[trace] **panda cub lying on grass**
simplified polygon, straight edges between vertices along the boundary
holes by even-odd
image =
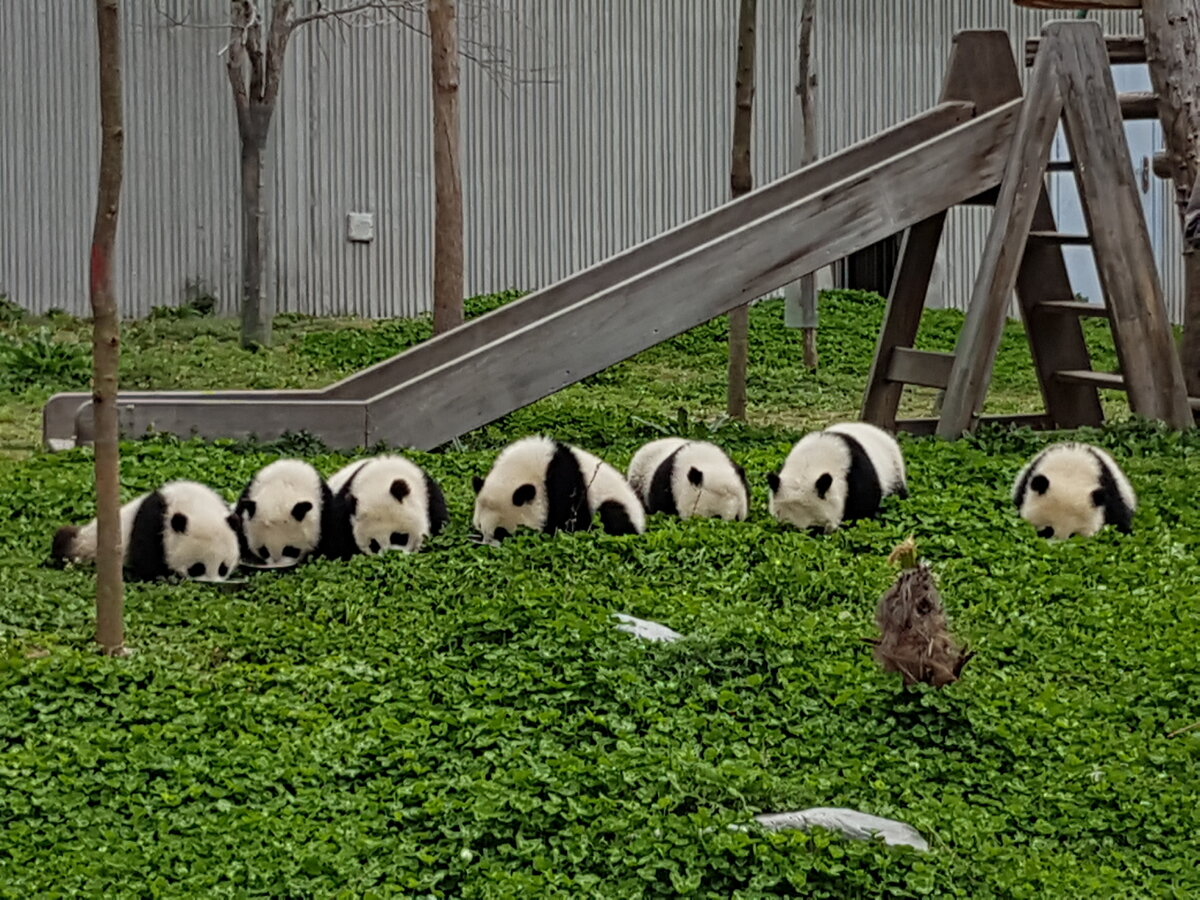
[[[472,524],[486,544],[497,544],[523,527],[546,533],[585,531],[590,529],[597,513],[606,533],[616,535],[641,534],[645,529],[645,512],[640,501],[619,471],[587,451],[541,436],[530,436],[509,444],[499,454],[486,478],[474,476],[473,485],[477,493]]]
[[[205,582],[223,581],[239,566],[241,523],[224,499],[209,487],[193,481],[176,480],[123,505],[120,510],[121,537],[126,570],[132,580],[147,581],[174,576]],[[82,526],[63,526],[54,534],[52,556],[62,562],[95,562],[97,548],[97,520]]]
[[[905,463],[899,445],[891,435],[876,426],[859,422],[834,424],[822,431],[810,433],[794,445],[779,473],[769,473],[770,511],[779,521],[799,528],[828,533],[838,529],[844,522],[877,516],[883,498],[893,494],[903,498],[908,496]]]
[[[1077,536],[1092,537],[1106,525],[1114,525],[1121,533],[1131,533],[1133,516],[1137,506],[1137,497],[1131,484],[1114,459],[1100,448],[1079,442],[1056,443],[1041,451],[1018,474],[1013,487],[1013,500],[1022,518],[1034,526],[1039,536],[1058,541]]]
[[[670,437],[654,440],[642,446],[635,454],[628,467],[628,481],[649,514],[665,513],[685,520],[692,517],[708,517],[729,520],[746,520],[749,510],[749,488],[744,469],[736,463],[718,446],[709,442]]]

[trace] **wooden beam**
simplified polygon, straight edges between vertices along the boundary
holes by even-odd
[[[953,439],[970,430],[985,400],[1008,309],[1016,284],[1030,228],[1044,190],[1044,174],[1063,105],[1058,86],[1057,59],[1043,50],[1035,64],[1018,121],[983,256],[956,351],[956,359],[947,385],[937,435]]]
[[[1037,9],[1098,11],[1131,9],[1141,9],[1142,5],[1141,0],[1012,0],[1016,6]]]
[[[1115,35],[1106,37],[1105,42],[1110,64],[1138,64],[1147,62],[1144,36],[1138,35]],[[1025,47],[1025,63],[1027,67],[1032,65],[1041,42],[1040,38],[1035,37],[1026,40]]]
[[[1081,203],[1092,236],[1097,268],[1111,316],[1116,348],[1127,386],[1132,411],[1180,429],[1194,427],[1183,375],[1167,313],[1121,116],[1115,98],[1115,85],[1104,52],[1102,30],[1097,22],[1048,24],[1044,33],[1053,40],[1063,99],[1064,127],[1072,158],[1077,160]]]
[[[392,446],[430,448],[487,423],[800,277],[928,218],[999,182],[1021,104],[1014,101],[797,201],[543,320],[497,338],[493,343],[374,398],[368,408],[368,444],[382,439]]]
[[[316,433],[330,448],[348,450],[366,446],[366,406],[360,401],[302,400],[296,401],[275,401],[267,405],[255,400],[231,400],[215,403],[207,398],[183,400],[169,396],[117,403],[122,437],[136,440],[150,433],[163,433],[186,437],[272,440],[303,428]],[[80,430],[86,438],[89,426],[90,409],[80,409]]]
[[[1050,314],[1063,315],[1071,315],[1083,317],[1109,318],[1109,311],[1105,305],[1096,303],[1073,301],[1045,301],[1037,305],[1038,309]]]
[[[908,384],[939,388],[944,388],[947,383],[955,356],[951,353],[924,351],[903,347],[897,347],[892,350],[886,376],[889,382],[901,385]]]
[[[1054,230],[1032,230],[1028,237],[1030,241],[1045,242],[1060,245],[1084,246],[1092,243],[1091,237],[1087,235],[1069,234],[1058,232]]]
[[[1124,377],[1120,374],[1101,372],[1088,369],[1086,370],[1065,370],[1055,373],[1057,379],[1063,382],[1090,385],[1104,389],[1125,390],[1126,384]]]
[[[1159,116],[1157,95],[1152,92],[1126,92],[1118,95],[1118,100],[1121,117],[1125,120],[1157,120]]]
[[[1049,430],[1057,427],[1054,421],[1047,413],[1039,414],[1021,414],[987,415],[979,416],[979,424],[996,424],[1014,427],[1027,427],[1037,430]],[[930,436],[936,433],[939,420],[935,418],[906,418],[896,420],[896,430],[919,436]]]

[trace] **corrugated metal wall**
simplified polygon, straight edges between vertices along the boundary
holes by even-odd
[[[464,61],[462,75],[468,292],[540,287],[718,205],[727,198],[735,16],[734,0],[474,0],[461,4],[463,46],[475,56],[503,55],[503,70]],[[395,22],[370,29],[315,24],[299,31],[289,52],[283,93],[273,128],[268,185],[275,255],[269,281],[281,311],[378,316],[410,315],[429,308],[432,204],[428,49],[423,36]],[[223,62],[223,4],[198,0],[125,3],[127,170],[122,208],[119,276],[128,315],[145,315],[153,305],[178,303],[190,281],[214,289],[231,312],[238,282],[237,137]],[[5,0],[0,7],[0,186],[0,290],[31,309],[87,309],[85,263],[98,161],[94,29],[90,4]],[[1007,0],[839,0],[822,4],[816,40],[823,153],[829,153],[929,106],[936,98],[953,31],[974,26],[1008,29],[1016,48],[1054,14],[1017,9]],[[759,184],[785,172],[799,2],[761,0],[754,173]],[[945,250],[945,303],[964,305],[986,230],[987,211],[955,210]],[[346,215],[366,211],[375,216],[375,240],[366,244],[346,241]],[[1172,219],[1164,252],[1168,297],[1179,295],[1178,235]],[[1099,16],[1110,33],[1137,32],[1141,26],[1132,13]]]

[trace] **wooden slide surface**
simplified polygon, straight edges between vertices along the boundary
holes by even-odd
[[[1015,100],[977,117],[972,103],[948,102],[591,267],[318,391],[121,392],[118,401],[123,436],[135,437],[150,431],[187,436],[275,438],[288,431],[309,431],[333,448],[349,449],[384,441],[392,446],[429,449],[524,406],[955,205],[999,185],[1022,101]],[[52,396],[43,412],[43,438],[56,450],[91,440],[91,394],[77,391]]]

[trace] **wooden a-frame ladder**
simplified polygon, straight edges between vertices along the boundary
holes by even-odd
[[[995,205],[991,227],[955,353],[937,353],[913,348],[947,214],[943,212],[911,227],[905,235],[863,404],[862,419],[882,427],[956,438],[988,418],[1048,428],[1066,428],[1103,423],[1099,388],[1125,388],[1132,412],[1184,429],[1194,424],[1137,188],[1102,30],[1095,21],[1049,22],[1044,28],[1001,185],[973,202]],[[957,34],[941,100],[974,101],[977,114],[1022,95],[1016,64],[1005,33],[976,31]],[[1014,289],[1047,411],[1037,416],[980,416]],[[1058,234],[1044,180],[1058,121],[1063,122],[1089,235],[1071,236]],[[1106,304],[1075,302],[1061,248],[1070,243],[1092,244]],[[1079,316],[1107,316],[1123,375],[1093,371]],[[940,418],[898,420],[896,416],[905,383],[945,389]]]

